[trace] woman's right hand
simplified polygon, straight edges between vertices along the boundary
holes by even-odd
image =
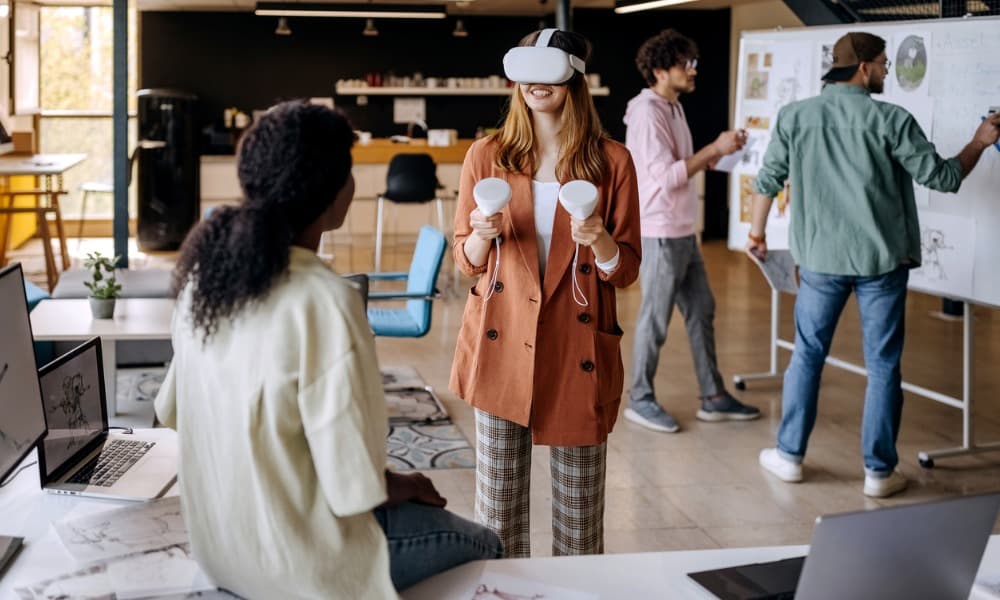
[[[473,230],[473,234],[485,241],[490,241],[500,236],[503,217],[501,213],[497,213],[489,217],[484,216],[480,210],[477,208],[470,213],[470,225]]]

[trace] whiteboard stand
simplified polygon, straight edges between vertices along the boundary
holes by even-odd
[[[1000,451],[1000,443],[976,445],[974,440],[973,415],[973,305],[965,301],[963,313],[963,388],[961,400],[930,389],[903,381],[901,385],[903,390],[963,410],[963,444],[959,447],[939,450],[918,452],[918,462],[924,468],[933,468],[935,459]],[[772,286],[771,303],[770,368],[765,372],[733,376],[734,386],[739,390],[745,390],[747,381],[776,379],[783,376],[783,371],[778,370],[778,348],[794,351],[794,343],[780,338],[778,329],[779,325],[780,292]],[[830,365],[863,376],[867,376],[867,370],[863,367],[828,355],[825,362]]]

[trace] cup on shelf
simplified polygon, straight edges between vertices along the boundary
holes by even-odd
[[[599,74],[595,73],[590,73],[586,75],[589,87],[594,88],[599,88],[601,85],[601,79]]]

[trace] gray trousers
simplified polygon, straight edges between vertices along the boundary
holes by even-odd
[[[642,260],[640,268],[641,304],[635,331],[630,399],[634,401],[655,396],[653,381],[659,362],[660,350],[665,341],[675,303],[684,319],[702,398],[725,392],[722,376],[718,370],[714,336],[714,321],[715,301],[708,282],[703,259],[694,235],[683,238],[642,238]]]

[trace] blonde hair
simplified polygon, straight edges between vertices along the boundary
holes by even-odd
[[[568,91],[562,112],[559,155],[556,166],[556,176],[562,180],[583,179],[599,185],[603,180],[607,169],[606,160],[601,150],[601,143],[607,136],[601,124],[585,77],[580,73],[575,73],[567,83]],[[525,101],[519,85],[515,84],[511,97],[509,109],[501,127],[493,137],[498,143],[495,159],[496,167],[509,172],[535,171],[535,138],[530,110]],[[579,34],[557,31],[551,40],[550,46],[560,48],[586,61],[590,53],[590,43]],[[522,39],[520,46],[532,45],[540,32],[535,32]]]

